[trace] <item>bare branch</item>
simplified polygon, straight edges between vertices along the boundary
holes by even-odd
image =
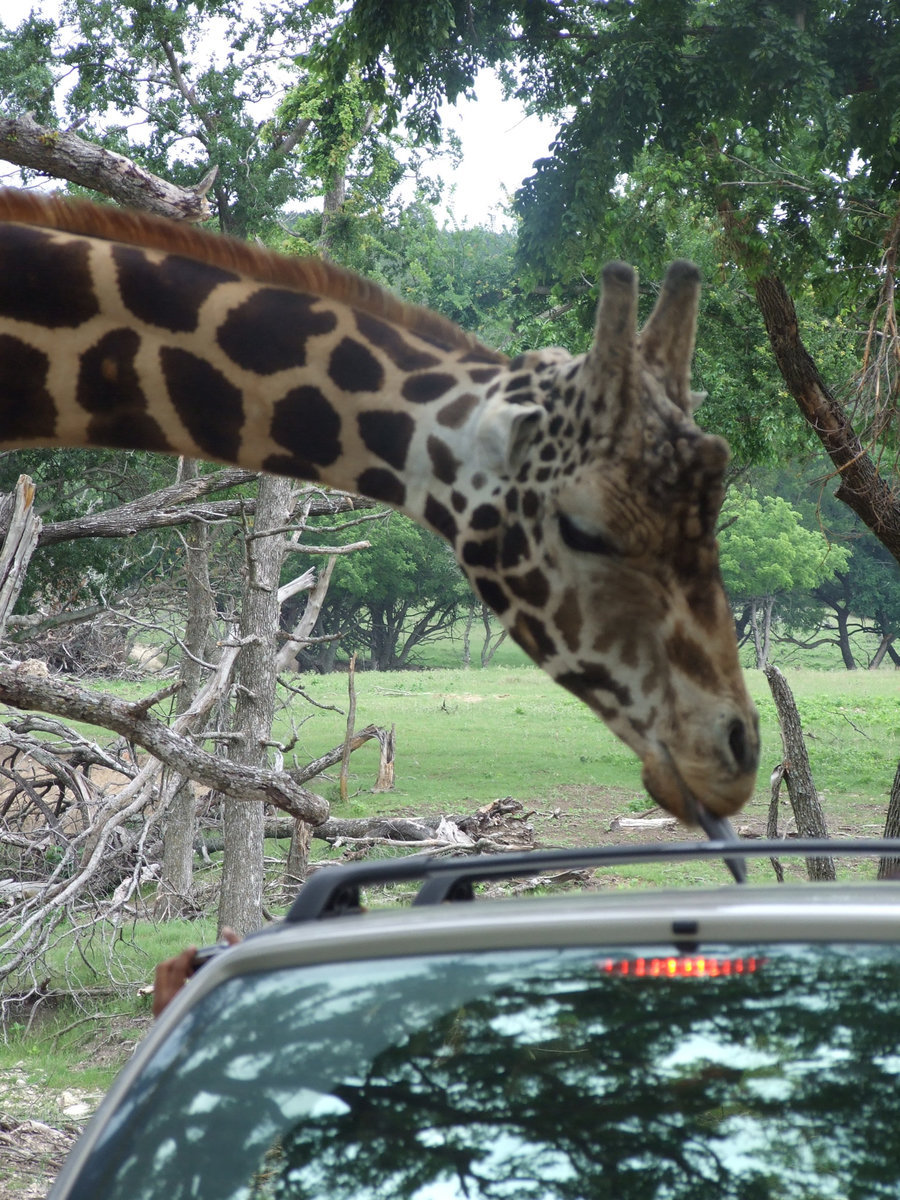
[[[195,222],[208,220],[212,214],[205,195],[212,182],[208,175],[193,189],[181,188],[142,168],[129,158],[86,141],[72,131],[62,131],[39,125],[30,114],[14,118],[0,116],[0,158],[58,179],[63,179],[100,192],[129,207],[138,208],[174,219]]]
[[[21,709],[33,709],[111,729],[139,745],[181,775],[216,789],[229,797],[245,801],[270,802],[294,816],[316,825],[328,816],[328,805],[324,800],[299,786],[287,773],[247,767],[223,760],[205,752],[158,720],[144,713],[140,702],[133,704],[107,694],[89,692],[53,678],[46,678],[8,666],[0,668],[0,701]]]

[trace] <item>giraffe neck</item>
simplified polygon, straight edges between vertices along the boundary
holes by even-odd
[[[454,485],[465,464],[466,492],[478,486],[476,434],[489,401],[486,394],[507,369],[505,357],[482,346],[434,314],[400,305],[375,288],[349,299],[322,298],[311,289],[323,280],[296,271],[274,280],[247,273],[259,258],[231,267],[161,250],[60,231],[5,225],[0,290],[0,318],[9,318],[0,356],[0,425],[6,444],[127,447],[220,460],[327,484],[388,502],[448,537]],[[14,344],[15,319],[27,322],[27,341]],[[344,283],[344,273],[313,263],[334,282]]]

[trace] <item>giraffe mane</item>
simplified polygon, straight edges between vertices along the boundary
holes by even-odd
[[[0,189],[0,221],[27,224],[197,259],[211,265],[237,272],[259,283],[295,289],[343,303],[404,328],[448,350],[457,349],[474,352],[481,359],[505,363],[508,356],[485,346],[450,320],[426,308],[405,303],[384,288],[340,266],[315,258],[292,258],[228,237],[139,211],[13,189]]]

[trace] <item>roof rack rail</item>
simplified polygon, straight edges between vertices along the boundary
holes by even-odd
[[[479,882],[531,876],[551,870],[578,870],[640,862],[724,858],[740,883],[747,877],[745,871],[735,872],[733,863],[738,860],[742,869],[746,858],[790,856],[818,857],[871,856],[896,858],[900,865],[900,839],[789,839],[779,839],[697,842],[561,849],[451,858],[418,855],[401,858],[328,867],[316,871],[302,887],[284,921],[293,924],[363,911],[359,891],[366,886],[423,880],[413,904],[424,905],[474,898],[474,885]]]

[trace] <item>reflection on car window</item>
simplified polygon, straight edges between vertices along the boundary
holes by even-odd
[[[900,1195],[900,960],[889,948],[796,947],[740,951],[763,959],[755,974],[693,978],[612,974],[601,969],[609,950],[508,951],[288,969],[232,980],[207,997],[161,1052],[108,1131],[76,1196],[117,1200],[307,1200],[573,1200],[578,1196],[626,1200],[758,1200],[869,1200]]]

